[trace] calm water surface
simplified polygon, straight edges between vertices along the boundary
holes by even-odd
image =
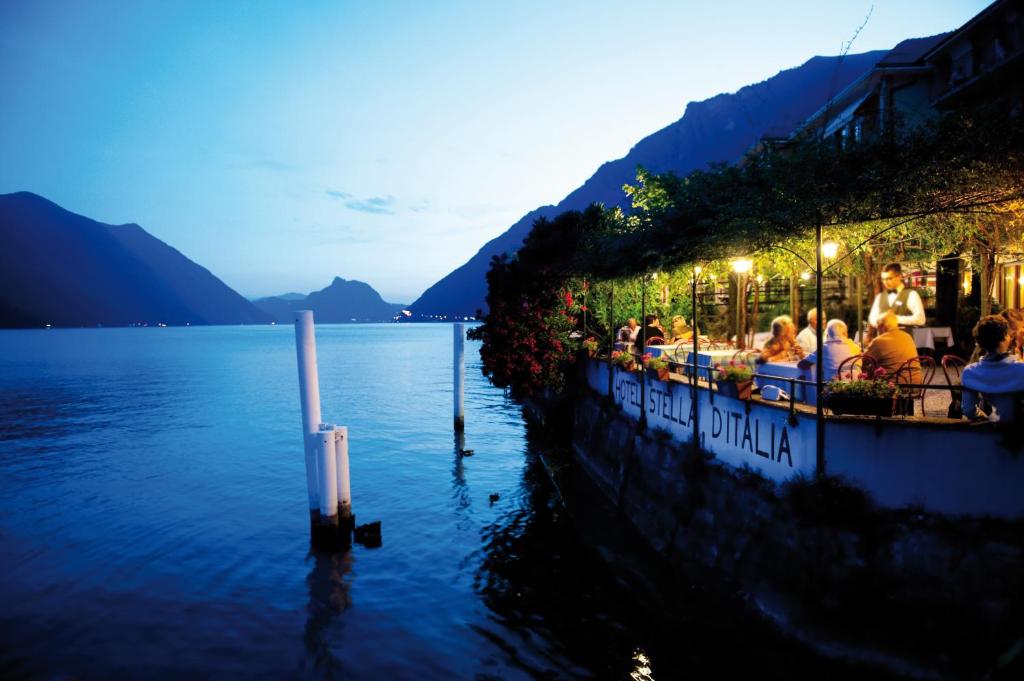
[[[294,340],[291,327],[245,327],[0,331],[0,677],[115,678],[206,676],[416,679],[496,678],[642,678],[645,665],[656,678],[675,678],[731,666],[727,654],[708,646],[708,640],[728,640],[738,632],[706,610],[689,613],[688,632],[651,619],[582,543],[564,517],[516,406],[480,375],[477,343],[467,343],[467,444],[477,455],[459,460],[451,428],[451,327],[444,325],[326,325],[317,328],[323,418],[350,427],[353,504],[360,522],[383,520],[383,547],[322,556],[310,551]],[[784,671],[773,652],[752,666]]]

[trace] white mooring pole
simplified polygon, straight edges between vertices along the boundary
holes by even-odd
[[[453,371],[454,393],[454,427],[457,432],[464,430],[464,381],[465,377],[464,358],[464,339],[465,335],[463,323],[454,323],[453,328]]]
[[[335,426],[327,424],[321,424],[316,436],[320,526],[338,526],[338,494],[336,460]]]
[[[340,525],[343,531],[349,531],[354,525],[354,517],[352,513],[351,490],[350,485],[348,431],[347,426],[339,426],[334,429],[335,437],[335,444],[337,487],[338,500],[337,505],[337,511]]]
[[[311,525],[315,525],[319,519],[319,502],[316,451],[317,445],[315,436],[321,419],[313,314],[311,310],[301,310],[296,312],[295,327],[303,437],[307,485],[308,503]]]

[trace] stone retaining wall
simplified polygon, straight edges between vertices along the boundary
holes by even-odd
[[[817,482],[801,476],[779,483],[752,469],[730,466],[677,440],[665,431],[639,430],[637,422],[612,399],[590,393],[577,398],[574,420],[574,450],[579,465],[681,577],[694,580],[718,578],[749,594],[759,608],[790,633],[831,653],[877,660],[881,665],[919,677],[972,676],[995,668],[998,657],[1024,638],[1024,526],[1018,521],[954,518],[912,508],[888,509],[877,505],[863,489],[834,477]]]

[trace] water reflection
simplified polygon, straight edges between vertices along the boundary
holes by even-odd
[[[816,657],[790,640],[782,638],[772,625],[752,613],[748,605],[727,584],[685,583],[668,571],[666,564],[604,500],[568,451],[547,445],[528,432],[531,451],[529,455],[522,476],[519,501],[482,530],[482,546],[473,586],[492,615],[488,622],[472,626],[479,635],[505,649],[509,660],[533,678],[568,677],[630,678],[645,681],[653,678],[760,676],[782,678],[862,679],[865,670]],[[743,641],[744,654],[737,655],[736,641]],[[553,484],[548,471],[556,471],[557,487]]]
[[[312,559],[312,566],[306,580],[309,595],[304,636],[305,647],[317,671],[329,674],[342,670],[342,662],[332,653],[330,641],[339,639],[337,632],[331,632],[331,625],[335,619],[352,605],[350,590],[351,584],[349,576],[354,562],[352,551],[328,552],[311,548],[306,560]],[[339,626],[343,626],[343,621],[339,620]]]
[[[454,447],[452,473],[452,498],[455,503],[455,509],[462,516],[468,511],[471,504],[471,495],[465,479],[464,452],[466,448],[466,438],[464,432],[456,432],[454,438]]]

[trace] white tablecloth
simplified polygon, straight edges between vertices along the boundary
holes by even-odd
[[[692,349],[692,344],[684,344],[666,345],[648,345],[646,349],[652,356],[657,357],[664,355],[668,357],[671,361],[680,362],[689,361],[686,360],[688,349]]]
[[[935,349],[935,341],[938,340],[944,341],[948,348],[954,344],[952,329],[949,327],[914,327],[912,331],[916,347],[921,348]]]
[[[787,378],[793,378],[813,381],[816,373],[812,367],[806,370],[800,369],[795,361],[760,363],[755,369],[758,374],[764,374],[772,376],[778,376],[780,380],[760,377],[755,378],[755,384],[760,388],[769,385],[775,385],[789,393],[791,389],[791,385]],[[816,387],[795,384],[795,397],[797,401],[804,402],[808,404],[816,404]]]
[[[773,336],[769,330],[764,332],[759,332],[754,334],[752,348],[756,350],[761,350],[767,342]]]
[[[952,347],[954,343],[954,337],[951,327],[945,326],[938,327],[912,327],[910,332],[914,339],[916,348],[925,348],[935,350],[935,340],[944,341],[948,347]],[[854,340],[859,344],[863,345],[861,342],[861,335],[859,332]]]

